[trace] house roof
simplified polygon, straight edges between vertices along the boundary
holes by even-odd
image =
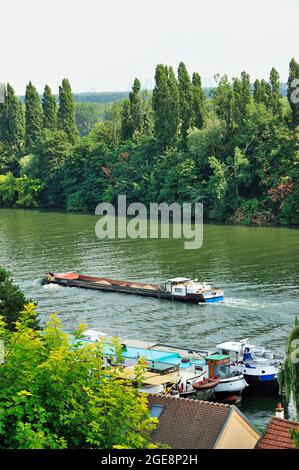
[[[257,449],[289,449],[294,448],[295,450],[295,445],[291,437],[290,430],[299,430],[299,422],[295,422],[284,419],[273,417],[268,424],[268,425],[263,434],[257,443],[256,446]]]
[[[155,405],[164,407],[164,408],[159,418],[159,422],[156,428],[152,433],[151,437],[154,442],[166,444],[175,449],[209,449],[213,448],[230,414],[235,407],[231,405],[220,404],[206,401],[180,398],[168,395],[154,395],[148,394],[148,400],[150,409]]]

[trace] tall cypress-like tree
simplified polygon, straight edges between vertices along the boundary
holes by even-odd
[[[132,138],[133,132],[133,128],[131,118],[130,102],[129,99],[125,99],[123,103],[122,102],[121,117],[121,136],[123,140],[127,140]]]
[[[280,91],[280,78],[278,73],[274,66],[271,70],[270,75],[270,85],[271,89],[270,100],[270,106],[274,115],[278,118],[281,118],[282,114],[282,107]]]
[[[4,114],[3,125],[3,139],[6,143],[15,147],[19,147],[22,145],[24,138],[24,115],[22,105],[18,98],[16,96],[13,87],[8,83],[6,87],[4,109],[3,116]]]
[[[178,78],[179,100],[179,110],[181,122],[181,136],[183,147],[186,147],[187,135],[188,130],[192,124],[193,118],[193,106],[192,85],[189,74],[185,65],[182,61],[178,68]]]
[[[168,70],[168,78],[167,82],[168,86],[168,96],[167,94],[168,99],[167,103],[168,125],[168,145],[171,146],[175,145],[178,136],[178,132],[180,121],[179,108],[180,110],[179,101],[179,93],[178,84],[173,68],[170,66]]]
[[[50,87],[47,85],[45,85],[42,102],[43,114],[43,128],[48,129],[53,131],[56,130],[57,124],[57,112],[56,99],[54,95],[52,95]]]
[[[27,149],[31,149],[40,135],[42,127],[42,118],[43,120],[41,105],[39,96],[36,89],[30,81],[26,87],[25,102],[25,141]]]
[[[169,100],[168,77],[168,68],[162,64],[160,64],[156,67],[155,76],[155,86],[153,92],[153,107],[154,113],[155,135],[162,149],[169,145],[168,124],[167,120],[168,118],[168,104]]]
[[[203,109],[205,98],[204,92],[202,88],[200,75],[196,72],[194,72],[192,78],[192,98],[193,116],[193,120],[192,124],[197,128],[202,128],[203,124]]]
[[[68,79],[63,79],[62,84],[59,88],[59,107],[57,117],[58,128],[66,133],[68,137],[70,143],[74,144],[79,136],[79,132],[76,126],[75,115],[75,105],[70,84]]]
[[[0,141],[4,141],[5,135],[5,100],[6,88],[4,84],[0,83]]]
[[[143,123],[143,105],[141,93],[141,85],[139,79],[135,78],[132,90],[129,94],[130,108],[131,121],[132,127],[132,136],[136,132],[141,132]]]
[[[288,98],[289,102],[292,112],[292,122],[294,126],[299,126],[299,64],[292,58],[289,65],[288,89]]]
[[[251,100],[251,94],[250,77],[244,70],[241,74],[241,78],[234,79],[233,86],[233,107],[234,123],[236,127],[238,127],[243,124],[248,114],[248,106]]]

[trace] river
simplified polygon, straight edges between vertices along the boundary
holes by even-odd
[[[197,250],[185,250],[183,241],[178,239],[141,239],[99,240],[95,234],[96,217],[92,215],[55,212],[36,210],[0,209],[0,264],[12,272],[15,280],[28,297],[38,301],[38,310],[43,323],[52,312],[58,313],[65,328],[70,329],[84,322],[88,327],[123,336],[130,335],[140,339],[172,343],[200,348],[214,348],[217,342],[232,339],[250,338],[252,342],[283,352],[287,336],[299,311],[299,230],[294,228],[263,228],[208,224],[204,225],[203,246]],[[169,302],[155,299],[52,286],[40,287],[39,280],[46,270],[61,272],[72,270],[87,274],[143,281],[160,282],[172,277],[182,276],[198,278],[225,289],[225,299],[224,303],[205,305],[191,305],[178,302]],[[253,399],[245,398],[240,408],[257,427],[263,428],[276,407],[277,398]]]

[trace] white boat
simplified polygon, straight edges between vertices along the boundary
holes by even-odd
[[[248,342],[248,338],[237,341],[230,341],[218,344],[217,349],[220,353],[229,355],[232,361],[234,361],[232,367],[237,371],[242,372],[246,381],[249,385],[248,390],[245,392],[252,394],[277,394],[279,391],[279,381],[278,376],[284,362],[284,357],[262,347],[258,347]]]
[[[210,303],[222,301],[224,300],[224,293],[221,289],[211,286],[205,282],[198,282],[197,278],[194,280],[187,278],[180,277],[174,278],[168,280],[165,284],[161,286],[163,290],[170,295],[177,299],[181,298],[182,300],[185,299],[192,302],[199,303]]]

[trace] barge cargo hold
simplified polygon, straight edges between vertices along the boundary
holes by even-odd
[[[218,288],[212,287],[205,283],[185,278],[178,278],[170,279],[165,283],[160,285],[156,284],[144,283],[120,280],[116,280],[108,278],[82,275],[74,272],[63,273],[57,274],[52,272],[48,272],[44,274],[42,281],[45,284],[56,284],[71,287],[76,287],[104,291],[138,295],[149,297],[195,303],[201,303],[218,302],[224,300],[223,291]]]

